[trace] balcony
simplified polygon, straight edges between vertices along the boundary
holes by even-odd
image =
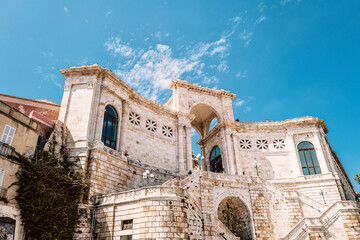
[[[0,155],[7,156],[5,157],[12,155],[14,153],[15,149],[15,148],[6,143],[0,142]]]

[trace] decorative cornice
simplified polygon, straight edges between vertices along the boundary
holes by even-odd
[[[231,91],[226,91],[222,89],[220,90],[216,90],[205,87],[204,87],[189,83],[187,81],[183,81],[183,80],[178,79],[171,82],[168,88],[172,90],[174,90],[174,88],[178,86],[186,88],[193,91],[204,93],[215,96],[225,96],[231,98],[232,101],[236,96],[237,95],[230,92]]]
[[[105,69],[103,68],[97,64],[95,64],[91,66],[72,67],[71,67],[68,69],[61,69],[60,71],[66,79],[67,78],[73,76],[79,76],[94,75],[99,76],[102,72]]]
[[[164,112],[170,115],[175,116],[179,114],[178,112],[167,107],[152,101],[142,96],[133,89],[110,70],[102,67],[96,64],[90,66],[72,67],[68,69],[64,69],[60,70],[65,78],[76,76],[96,75],[98,78],[102,73],[104,78],[110,80],[115,86],[119,86],[129,94],[129,98],[145,105],[159,112]],[[102,86],[108,88],[109,91],[111,89],[103,83]],[[190,119],[193,117],[189,115],[188,118]],[[116,94],[115,91],[112,91],[113,94]]]
[[[303,118],[299,118],[286,120],[284,121],[272,122],[266,121],[268,122],[234,122],[232,123],[232,127],[238,130],[267,130],[282,129],[286,130],[292,127],[303,126],[308,126],[313,125],[322,129],[326,133],[328,133],[328,130],[323,120],[318,119],[320,118],[314,117],[307,117]]]

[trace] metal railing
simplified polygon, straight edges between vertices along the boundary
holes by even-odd
[[[15,149],[15,148],[6,143],[0,142],[0,155],[7,156],[9,156],[13,154]]]

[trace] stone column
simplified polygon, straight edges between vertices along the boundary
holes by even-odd
[[[219,146],[221,151],[222,161],[223,168],[225,173],[229,173],[229,168],[228,151],[228,147],[226,135],[225,128],[222,128],[221,133],[222,147]]]
[[[201,152],[201,158],[202,156],[201,162],[202,160],[202,166],[204,171],[209,171],[208,162],[208,158],[207,158],[204,145],[202,144],[200,148]]]
[[[184,135],[184,126],[180,125],[178,125],[178,158],[179,156],[178,163],[178,168],[180,173],[184,172],[184,141],[183,143]]]
[[[328,160],[329,165],[330,169],[329,169],[333,174],[337,174],[336,170],[336,166],[334,160],[334,158],[331,151],[329,143],[326,140],[326,135],[322,128],[319,130],[320,135],[320,139],[323,139],[323,143],[322,145],[325,152],[325,155]]]
[[[234,155],[235,159],[234,158],[235,162],[235,168],[236,166],[235,173],[235,174],[240,175],[242,175],[242,171],[239,157],[240,156],[239,149],[239,142],[237,138],[237,136],[236,134],[232,134],[233,142]]]
[[[125,100],[123,100],[122,103],[122,114],[121,121],[120,136],[120,146],[119,148],[121,153],[124,153],[125,151],[125,144],[126,132],[126,128],[128,117],[128,102]]]
[[[192,169],[192,153],[191,136],[191,128],[190,126],[186,126],[185,128],[186,132],[186,155],[187,171],[193,170]]]
[[[103,125],[104,118],[105,112],[105,105],[104,103],[100,103],[99,105],[98,112],[97,120],[96,125],[97,123],[96,129],[94,135],[94,140],[97,141],[101,141]]]
[[[235,168],[233,158],[233,150],[231,146],[232,144],[230,138],[230,134],[227,134],[225,130],[225,139],[227,155],[227,166],[228,170],[227,173],[230,174],[235,174]]]
[[[298,151],[294,142],[294,138],[293,133],[288,133],[287,136],[287,146],[288,144],[290,155],[289,153],[290,160],[290,164],[292,172],[294,177],[303,176],[302,168],[301,165],[300,160],[298,155]]]
[[[316,153],[319,163],[322,174],[328,173],[330,172],[328,166],[324,153],[324,150],[321,143],[321,137],[319,131],[315,131],[313,132],[314,136],[314,142]]]

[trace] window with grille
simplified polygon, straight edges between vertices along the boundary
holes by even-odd
[[[140,125],[140,118],[139,114],[136,113],[132,111],[130,111],[129,114],[129,119],[130,123],[137,125]]]
[[[147,119],[146,122],[146,128],[147,130],[152,132],[156,132],[157,128],[157,124],[156,122],[149,119]]]
[[[172,137],[173,135],[173,131],[171,127],[164,125],[162,127],[162,134],[167,137]]]
[[[268,144],[267,140],[261,139],[260,140],[256,140],[256,145],[258,149],[268,149]]]
[[[285,143],[283,139],[275,139],[274,141],[273,139],[273,144],[275,149],[284,149],[285,147]]]
[[[241,139],[240,142],[240,148],[243,149],[251,149],[251,141],[248,139]]]
[[[122,230],[126,230],[133,229],[133,221],[132,219],[130,220],[123,220],[122,223]]]

